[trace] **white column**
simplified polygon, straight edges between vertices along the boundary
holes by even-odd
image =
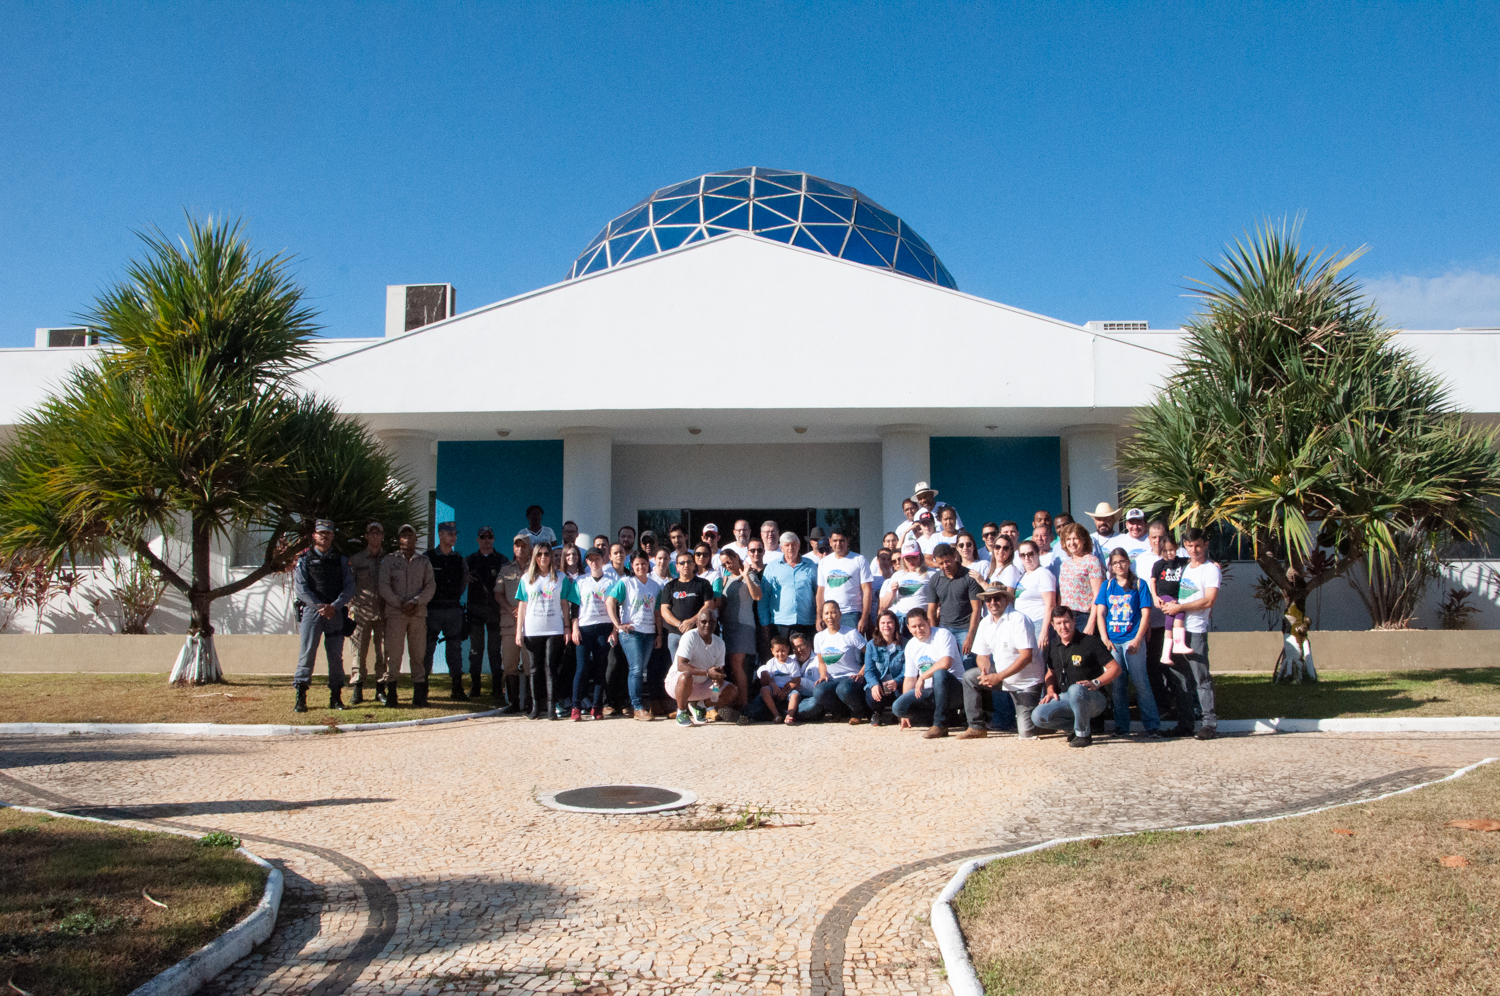
[[[882,449],[882,532],[893,530],[905,520],[902,511],[902,502],[912,495],[914,487],[918,482],[930,480],[930,430],[928,426],[915,424],[899,424],[881,427]]]
[[[394,455],[398,470],[415,489],[419,508],[426,509],[429,492],[436,491],[436,434],[422,430],[404,429],[377,430],[376,435]],[[385,524],[388,535],[401,524]]]
[[[1067,445],[1067,476],[1070,510],[1075,520],[1092,528],[1090,515],[1100,501],[1114,506],[1118,499],[1118,477],[1116,461],[1117,426],[1102,424],[1090,424],[1066,427],[1061,431]]]
[[[600,533],[612,535],[612,438],[609,430],[590,427],[570,427],[560,431],[564,442],[563,461],[563,519],[575,522],[581,533],[592,537]]]

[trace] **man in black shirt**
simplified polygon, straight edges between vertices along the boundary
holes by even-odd
[[[445,657],[452,684],[452,698],[457,701],[467,701],[463,688],[462,641],[463,610],[460,603],[469,584],[468,567],[464,557],[455,551],[456,525],[451,520],[438,524],[439,546],[426,554],[432,566],[436,588],[435,594],[427,607],[427,639],[424,665],[427,675],[431,674],[439,634],[445,642]]]
[[[698,614],[705,605],[717,608],[716,599],[717,594],[712,583],[698,576],[694,553],[690,550],[681,550],[676,553],[677,578],[664,586],[659,602],[662,619],[667,628],[667,648],[671,659],[675,661],[678,643],[684,635],[695,627]]]
[[[962,566],[957,552],[951,544],[941,543],[933,549],[933,558],[939,569],[931,581],[931,590],[937,613],[932,625],[943,627],[952,633],[964,658],[963,665],[965,670],[977,665],[972,650],[980,618],[979,603],[983,588],[967,569]]]
[[[1049,643],[1047,650],[1046,692],[1032,714],[1032,722],[1036,727],[1061,730],[1071,725],[1074,731],[1069,738],[1070,746],[1081,748],[1091,746],[1090,721],[1105,711],[1107,699],[1100,689],[1116,679],[1121,670],[1097,635],[1077,632],[1072,610],[1061,604],[1053,609],[1051,622],[1058,639]]]
[[[470,695],[476,698],[480,696],[484,657],[487,643],[489,648],[493,700],[499,706],[504,685],[502,680],[503,672],[501,625],[502,612],[496,597],[496,587],[501,569],[508,563],[507,558],[494,548],[494,532],[487,525],[478,531],[479,549],[467,557],[468,577],[467,615],[470,625],[470,653],[469,657]]]

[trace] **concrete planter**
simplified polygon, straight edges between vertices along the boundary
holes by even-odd
[[[1391,671],[1440,668],[1500,667],[1500,630],[1399,630],[1395,631],[1315,631],[1310,636],[1314,663],[1320,671]],[[1210,634],[1209,649],[1211,669],[1216,672],[1272,671],[1283,641],[1279,632],[1217,632]]]
[[[185,640],[182,634],[115,635],[110,634],[0,634],[0,672],[41,672],[156,673],[167,675]],[[215,635],[215,646],[225,673],[291,675],[296,667],[300,639],[295,635],[227,635]]]

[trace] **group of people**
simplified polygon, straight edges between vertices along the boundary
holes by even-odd
[[[1120,511],[1103,502],[1093,511],[1093,532],[1067,515],[1038,511],[1024,540],[1015,521],[986,522],[976,537],[925,482],[918,482],[898,529],[885,534],[872,558],[853,552],[846,531],[813,529],[805,538],[772,522],[735,521],[728,543],[710,522],[693,545],[680,523],[660,537],[627,526],[585,544],[571,521],[557,538],[533,505],[508,557],[495,548],[493,529],[480,528],[476,552],[460,555],[454,522],[439,523],[437,547],[418,554],[414,527],[400,526],[396,551],[386,552],[383,526],[370,523],[365,549],[346,559],[333,550],[333,524],[318,521],[314,547],[298,561],[294,579],[301,615],[301,655],[296,675],[297,710],[304,710],[317,641],[322,638],[329,664],[330,708],[342,708],[342,638],[352,635],[355,655],[347,680],[357,704],[372,655],[376,696],[394,707],[403,657],[410,656],[414,705],[424,705],[437,645],[443,643],[454,700],[478,696],[487,652],[495,704],[533,719],[599,719],[614,713],[648,722],[661,713],[685,728],[713,721],[800,723],[835,717],[851,723],[922,725],[930,737],[981,738],[1011,728],[1028,741],[1044,730],[1067,730],[1073,746],[1087,747],[1112,711],[1116,735],[1131,735],[1130,690],[1146,736],[1215,736],[1216,718],[1206,636],[1221,579],[1202,530],[1187,529],[1180,542],[1165,522],[1148,522],[1139,510]],[[469,643],[469,691],[463,689],[462,643]]]

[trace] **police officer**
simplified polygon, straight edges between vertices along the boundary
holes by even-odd
[[[349,606],[354,625],[353,637],[355,656],[349,681],[352,691],[351,704],[363,703],[362,680],[367,672],[366,663],[373,646],[377,699],[383,700],[386,679],[384,645],[384,606],[378,592],[380,563],[385,555],[383,525],[379,522],[370,522],[365,533],[367,546],[348,560],[355,577],[356,593]]]
[[[428,606],[426,649],[424,663],[428,676],[432,673],[437,643],[440,633],[445,643],[445,657],[452,685],[452,699],[465,702],[468,698],[463,691],[462,646],[463,610],[460,603],[469,585],[468,567],[464,557],[454,550],[457,536],[455,522],[446,521],[438,524],[439,546],[425,554],[432,565],[436,591]]]
[[[307,713],[306,697],[315,660],[318,638],[322,636],[327,660],[330,709],[343,710],[341,691],[345,678],[342,660],[345,618],[344,609],[355,593],[355,579],[347,559],[334,549],[334,522],[320,519],[315,522],[313,547],[300,557],[294,572],[295,593],[301,609],[299,625],[300,651],[294,682],[296,697],[294,712]]]
[[[436,590],[432,567],[427,557],[417,553],[417,532],[411,524],[403,524],[398,531],[398,551],[383,558],[380,569],[379,592],[385,606],[385,642],[387,673],[385,705],[393,709],[397,704],[398,682],[403,656],[409,653],[414,687],[412,705],[422,708],[427,702],[427,675],[423,662],[428,605]]]
[[[497,706],[501,703],[503,684],[503,661],[500,606],[496,596],[496,587],[502,568],[508,563],[505,555],[494,548],[494,534],[491,527],[485,526],[478,531],[479,549],[467,557],[469,580],[467,603],[467,614],[470,628],[469,647],[470,696],[480,697],[484,655],[487,643],[489,648],[493,700]]]
[[[510,715],[526,709],[529,692],[529,681],[523,683],[520,676],[523,669],[529,679],[529,655],[523,655],[515,640],[517,592],[526,568],[530,561],[532,545],[527,532],[523,530],[513,538],[513,558],[501,568],[498,574],[495,595],[500,613],[500,641],[499,648],[505,679],[506,703],[502,711]],[[497,650],[492,642],[490,653],[494,654]],[[490,663],[493,669],[493,655]]]

